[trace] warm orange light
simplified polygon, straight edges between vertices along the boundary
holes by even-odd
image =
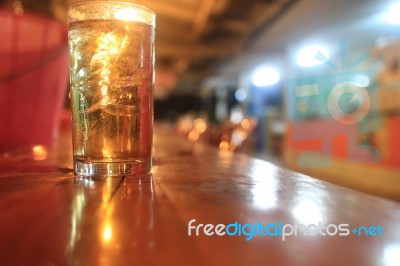
[[[47,151],[45,147],[43,146],[38,145],[33,147],[33,156],[34,160],[39,161],[45,160],[47,157]]]
[[[188,135],[188,140],[193,141],[191,142],[195,142],[198,141],[200,136],[199,132],[196,132],[198,131],[194,129],[190,131]]]
[[[193,127],[193,123],[191,118],[187,116],[186,116],[182,118],[178,121],[178,131],[185,134],[189,132]]]
[[[241,122],[241,127],[246,130],[248,130],[250,128],[251,124],[249,119],[243,119]]]
[[[199,118],[194,121],[194,126],[196,130],[200,133],[204,133],[205,132],[207,128],[207,124],[205,123],[204,119]]]
[[[111,224],[106,224],[104,228],[103,234],[103,238],[104,242],[109,242],[112,238],[112,229]]]
[[[229,142],[227,141],[221,141],[219,145],[219,149],[224,150],[229,150],[230,146]]]
[[[248,136],[246,132],[244,131],[239,131],[239,135],[238,133],[239,138],[243,141],[247,139]]]

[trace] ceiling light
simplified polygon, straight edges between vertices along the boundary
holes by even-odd
[[[400,23],[400,15],[399,17],[400,11],[400,3],[395,3],[397,4],[394,4],[390,7],[385,16],[385,20],[390,24],[395,25],[399,25]]]
[[[302,67],[308,67],[318,65],[323,63],[324,62],[316,58],[318,53],[319,53],[328,60],[330,56],[328,51],[326,48],[319,46],[309,46],[304,48],[298,53],[297,60],[297,64]]]
[[[255,86],[260,87],[264,87],[268,86],[273,85],[279,82],[280,78],[280,76],[277,70],[273,68],[264,66],[259,68],[255,70],[252,77],[252,81]]]

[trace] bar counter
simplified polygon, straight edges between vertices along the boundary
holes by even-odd
[[[0,154],[0,265],[308,265],[400,265],[400,203],[383,199],[333,185],[244,155],[216,149],[200,143],[192,143],[169,134],[156,134],[154,148],[154,166],[151,174],[135,177],[126,177],[97,180],[74,177],[72,170],[72,156],[68,135],[63,138],[55,149],[49,150],[39,146],[28,150],[21,150]],[[321,235],[310,229],[308,236],[303,234],[299,225],[298,236],[288,235],[284,239],[278,234],[279,226],[266,229],[250,239],[245,235],[238,235],[240,224],[308,225],[314,224],[326,229],[329,224],[347,224],[349,235],[341,235],[331,225],[330,234]],[[230,232],[238,231],[235,236],[225,234],[220,236],[215,229],[218,224],[231,225]],[[251,228],[247,227],[244,232],[250,232]],[[205,224],[211,224],[206,231]],[[205,232],[214,233],[209,237]]]

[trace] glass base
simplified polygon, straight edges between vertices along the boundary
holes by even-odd
[[[96,177],[104,176],[102,177],[113,176],[136,175],[149,173],[151,169],[151,158],[145,159],[127,162],[85,162],[74,160],[74,170],[76,175],[83,176],[98,176]]]

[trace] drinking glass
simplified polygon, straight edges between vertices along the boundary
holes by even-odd
[[[106,1],[92,1],[78,3],[71,6],[68,11],[69,44],[70,60],[70,95],[72,114],[72,126],[74,170],[77,175],[98,176],[129,175],[147,173],[151,170],[151,161],[153,117],[154,53],[155,23],[155,13],[147,8],[130,3]]]

